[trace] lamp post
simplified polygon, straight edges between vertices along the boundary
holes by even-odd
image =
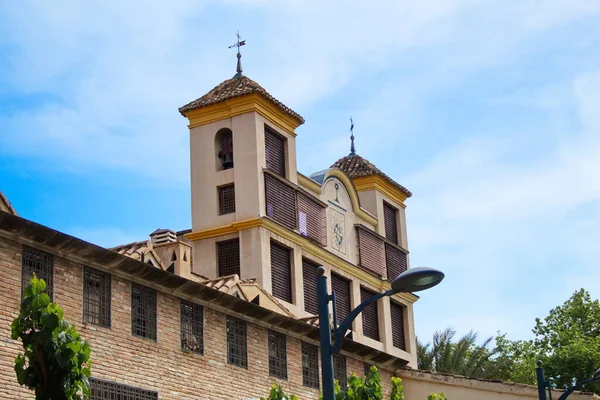
[[[373,296],[363,302],[353,310],[338,326],[335,305],[335,293],[328,295],[327,284],[324,267],[318,267],[317,287],[320,337],[320,345],[323,388],[323,400],[334,400],[333,354],[340,351],[343,339],[353,320],[369,305],[381,298],[402,292],[415,292],[431,288],[441,282],[444,277],[443,273],[432,268],[419,267],[408,270],[399,275],[393,282],[390,290]],[[335,342],[332,346],[331,339],[332,333],[329,328],[330,324],[329,317],[329,302],[333,302],[333,334]]]
[[[537,361],[537,366],[536,371],[538,391],[539,400],[547,400],[546,391],[547,390],[550,396],[550,400],[552,400],[552,396],[549,381],[545,379],[544,374],[544,369],[541,361]],[[563,400],[567,399],[572,392],[581,388],[585,385],[590,383],[595,382],[600,380],[600,368],[594,372],[593,376],[565,390],[565,391],[557,400]]]

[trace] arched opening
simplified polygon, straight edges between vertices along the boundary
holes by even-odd
[[[217,170],[223,170],[233,168],[234,164],[233,153],[233,140],[232,131],[227,128],[223,128],[218,131],[215,137],[215,148],[217,156]]]
[[[177,259],[176,253],[174,251],[172,254],[171,261],[176,261]]]

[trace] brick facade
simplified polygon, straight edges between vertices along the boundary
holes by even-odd
[[[91,343],[92,377],[158,391],[160,399],[248,399],[266,396],[272,383],[281,383],[287,392],[295,394],[301,399],[318,399],[318,390],[302,386],[301,340],[287,336],[288,380],[283,380],[269,376],[267,337],[267,328],[248,323],[248,369],[227,365],[226,315],[204,305],[204,355],[182,352],[180,341],[180,299],[158,290],[158,330],[156,342],[133,336],[131,332],[131,282],[117,276],[112,276],[112,328],[104,328],[82,322],[83,267],[78,263],[56,256],[54,260],[54,299],[65,311],[65,319],[74,324],[82,336]],[[10,340],[10,323],[18,315],[20,298],[21,260],[22,244],[0,237],[0,297],[5,302],[0,310],[0,399],[20,399],[33,398],[33,393],[18,386],[13,368],[15,356],[21,351],[21,342]],[[363,374],[364,365],[362,361],[347,357],[348,373]],[[389,383],[392,372],[380,370],[385,391],[389,393]]]

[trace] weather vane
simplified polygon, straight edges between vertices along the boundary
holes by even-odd
[[[237,47],[237,70],[236,68],[237,73],[234,76],[234,78],[238,78],[242,76],[242,69],[241,60],[240,47],[245,45],[247,41],[241,39],[240,35],[238,30],[237,34],[237,42],[234,44],[228,47],[228,48],[232,48]]]
[[[354,156],[356,154],[355,152],[354,137],[353,133],[354,127],[352,116],[350,117],[350,121],[351,145],[350,156]]]

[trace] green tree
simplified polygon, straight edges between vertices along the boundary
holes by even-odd
[[[534,344],[544,364],[546,374],[554,385],[561,388],[571,386],[574,381],[580,381],[591,377],[595,370],[600,367],[600,302],[592,299],[589,293],[582,288],[573,294],[565,303],[551,310],[549,314],[544,320],[536,319],[536,324],[533,331],[535,335]],[[585,389],[600,393],[600,384],[587,385]]]
[[[19,384],[35,391],[36,400],[78,400],[89,397],[89,383],[90,371],[89,364],[90,348],[87,342],[83,341],[73,326],[63,320],[63,309],[51,301],[49,296],[45,293],[46,285],[45,281],[34,276],[24,293],[19,315],[12,323],[12,338],[22,340],[24,353],[18,355],[15,361],[15,370]]]
[[[497,380],[509,381],[536,385],[536,375],[535,368],[537,367],[536,362],[539,358],[539,352],[532,340],[528,341],[512,341],[507,339],[505,334],[498,333],[495,339],[496,346],[493,352],[495,354],[486,365],[486,374],[485,378]]]
[[[442,331],[436,331],[433,336],[433,341],[426,344],[424,344],[417,339],[417,351],[418,369],[425,370],[462,375],[470,377],[485,377],[487,373],[488,362],[495,352],[487,348],[493,337],[488,338],[480,345],[477,344],[478,333],[472,331],[455,341],[456,331],[449,327]]]

